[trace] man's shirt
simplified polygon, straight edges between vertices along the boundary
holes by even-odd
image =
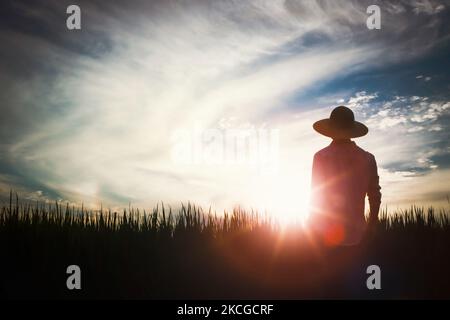
[[[360,241],[366,226],[364,214],[365,198],[367,193],[371,205],[380,204],[381,198],[379,179],[375,157],[359,147],[352,141],[339,142],[333,141],[330,145],[316,153],[313,160],[312,183],[311,215],[309,220],[311,228],[322,236],[325,242],[331,245],[351,245],[356,244]]]

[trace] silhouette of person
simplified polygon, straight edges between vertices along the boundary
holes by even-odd
[[[374,156],[370,153],[357,146],[351,138],[361,137],[368,133],[368,128],[362,123],[355,121],[353,112],[345,106],[339,106],[333,109],[329,118],[317,121],[313,124],[313,128],[321,134],[333,139],[330,145],[320,150],[314,155],[312,172],[311,191],[311,208],[309,222],[311,230],[328,246],[347,245],[355,245],[359,243],[365,233],[367,225],[364,215],[365,205],[365,196],[368,195],[370,207],[369,225],[375,224],[378,220],[378,213],[381,201],[381,195],[376,161]]]

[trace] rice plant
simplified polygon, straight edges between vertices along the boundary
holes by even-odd
[[[22,202],[11,193],[8,201],[0,207],[0,270],[4,276],[1,281],[0,295],[7,298],[322,298],[336,297],[341,298],[381,297],[386,298],[450,298],[450,288],[448,284],[450,230],[449,215],[447,211],[413,206],[407,210],[390,213],[385,209],[380,213],[380,222],[370,236],[355,248],[323,248],[312,243],[307,230],[300,228],[282,229],[272,217],[239,208],[219,214],[190,203],[181,205],[175,209],[162,203],[150,211],[131,208],[118,212],[104,209],[90,210],[57,202],[53,204]],[[383,293],[364,292],[366,266],[376,263],[386,272]],[[68,291],[65,286],[66,266],[77,264],[83,271],[83,289],[79,292]],[[350,280],[362,286],[349,286],[349,274],[363,277],[359,280]]]

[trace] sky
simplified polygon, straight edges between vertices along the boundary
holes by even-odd
[[[111,207],[132,206],[150,208],[160,201],[173,206],[189,202],[219,211],[239,206],[269,212],[284,218],[306,215],[313,153],[330,144],[330,139],[317,134],[312,128],[313,121],[328,117],[334,107],[344,105],[352,108],[357,120],[369,126],[369,135],[355,140],[358,145],[373,154],[377,160],[383,197],[382,206],[392,210],[417,205],[448,207],[450,172],[449,122],[450,116],[450,25],[450,2],[433,0],[391,1],[227,1],[76,1],[81,10],[81,30],[68,30],[66,9],[73,1],[20,1],[2,1],[0,12],[0,189],[5,198],[11,189],[25,199]],[[379,5],[381,12],[381,29],[367,29],[368,5]]]

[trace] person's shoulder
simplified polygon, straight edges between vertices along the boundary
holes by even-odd
[[[356,147],[360,153],[364,154],[367,158],[367,159],[371,160],[375,160],[375,156],[373,154],[366,150],[356,145]]]
[[[330,149],[330,145],[327,146],[321,149],[314,154],[314,158],[319,158],[325,156],[330,153],[331,147]]]

